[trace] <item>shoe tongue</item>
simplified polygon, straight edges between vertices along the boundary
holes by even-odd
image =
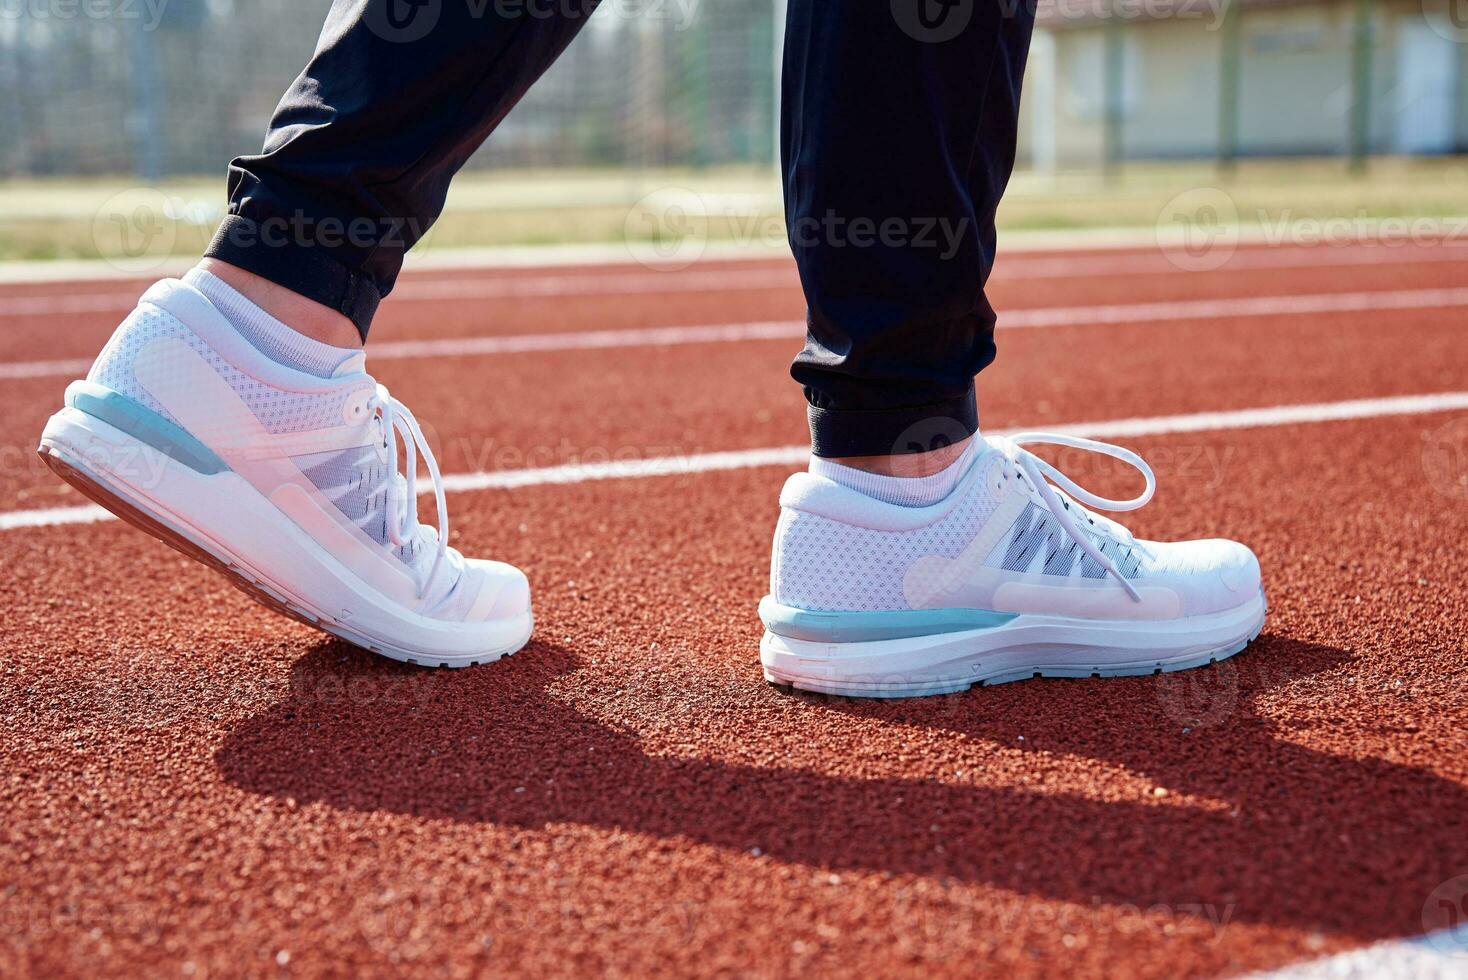
[[[405,476],[399,472],[392,474],[396,490],[394,502],[397,512],[389,516],[396,519],[406,540],[411,540],[417,535],[419,523],[408,524],[410,502],[407,496],[407,485]]]
[[[340,364],[332,374],[332,378],[338,378],[354,374],[365,373],[365,352],[359,352],[349,357]]]
[[[401,472],[393,475],[397,486],[396,502],[397,512],[396,516],[406,541],[410,542],[417,541],[423,547],[436,547],[438,529],[434,525],[423,522],[424,514],[420,509],[415,520],[410,519],[414,516],[409,514],[410,502],[407,495],[407,480]],[[431,511],[426,515],[431,519],[433,515]],[[420,499],[418,503],[422,506],[424,502]],[[431,499],[427,505],[433,505]]]

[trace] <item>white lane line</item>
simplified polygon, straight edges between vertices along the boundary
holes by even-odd
[[[427,280],[407,279],[392,293],[392,303],[554,297],[683,293],[762,290],[799,287],[799,281],[793,267],[778,269],[736,269],[700,272],[632,272],[622,275],[540,276]],[[136,304],[138,293],[113,292],[88,295],[58,295],[0,298],[0,317],[28,317],[108,312],[125,313]]]
[[[71,359],[69,360],[53,360],[0,363],[0,380],[19,380],[35,378],[64,376],[83,377],[93,362],[89,359]]]
[[[552,275],[447,279],[405,279],[393,293],[393,303],[550,297],[631,295],[764,290],[799,287],[793,264],[782,268],[658,271],[631,270],[615,274]],[[1246,249],[1235,252],[1216,272],[1462,262],[1468,265],[1468,247],[1447,243],[1433,247],[1318,247],[1298,249]],[[1024,257],[997,261],[993,281],[997,282],[1112,276],[1190,273],[1189,269],[1168,260],[1166,250],[1152,250],[1125,255],[1075,255],[1050,258]],[[0,318],[112,312],[124,313],[136,303],[137,293],[120,291],[87,295],[55,295],[0,297]]]
[[[648,294],[665,293],[741,291],[800,287],[793,263],[785,267],[769,269],[734,269],[668,272],[629,272],[625,274],[481,279],[407,280],[391,294],[394,300],[427,301],[450,299],[481,299]]]
[[[1000,315],[999,324],[1004,329],[1112,325],[1267,316],[1290,316],[1382,310],[1457,308],[1468,306],[1468,287],[1456,288],[1270,296],[1013,310]],[[803,335],[804,323],[795,320],[486,336],[374,343],[370,349],[373,360],[467,356],[695,344],[797,338]],[[89,360],[71,359],[0,363],[0,381],[82,374],[91,365]]]
[[[1281,426],[1432,413],[1468,409],[1468,391],[1451,392],[1277,406],[1262,408],[1076,423],[1042,427],[1045,431],[1103,439],[1129,438],[1184,433]]]
[[[737,291],[799,287],[799,280],[792,263],[782,268],[609,274],[491,279],[406,280],[393,297],[414,301],[562,296]],[[1461,262],[1468,264],[1468,247],[1446,244],[1435,248],[1316,248],[1291,250],[1263,249],[1236,251],[1217,272],[1348,266]],[[994,282],[1107,276],[1186,273],[1191,270],[1168,260],[1166,251],[1158,250],[1122,255],[1002,258],[995,265]]]
[[[1468,409],[1468,391],[1464,391],[1190,414],[1081,422],[1044,426],[1045,431],[1099,438],[1122,438],[1376,418]],[[446,493],[655,477],[771,466],[800,466],[810,457],[808,445],[787,446],[540,468],[445,475],[443,482]],[[96,505],[0,512],[0,531],[25,528],[91,523],[112,518],[110,514]],[[992,435],[1012,435],[1024,429],[1007,429],[988,432]],[[420,493],[431,493],[431,486],[420,486]]]
[[[1355,266],[1468,262],[1468,243],[1443,242],[1425,246],[1318,246],[1298,248],[1253,248],[1236,250],[1218,269],[1202,271],[1222,273],[1279,269],[1326,268]],[[1000,254],[995,266],[994,279],[1039,279],[1142,274],[1194,273],[1184,265],[1172,261],[1168,256],[1182,250],[1169,242],[1150,250],[1129,255],[1065,255],[1048,258],[1026,256],[1008,263],[1001,243]]]
[[[999,322],[1002,327],[1051,327],[1081,325],[1110,325],[1142,322],[1385,310],[1451,308],[1468,305],[1468,287],[1225,298],[1098,306],[1043,308],[1014,310],[1000,315]]]
[[[1361,949],[1298,964],[1275,971],[1251,975],[1247,980],[1449,980],[1459,980],[1468,975],[1468,923],[1412,938],[1382,942]]]
[[[452,338],[414,341],[372,342],[369,351],[373,362],[386,360],[602,349],[625,347],[662,346],[798,338],[803,336],[804,324],[799,321],[760,321],[749,323],[679,326]],[[0,363],[0,381],[84,374],[92,364],[89,359]]]
[[[87,524],[116,519],[113,515],[96,504],[82,506],[60,507],[0,513],[0,531],[77,524]]]
[[[759,321],[744,323],[620,329],[389,342],[371,344],[368,351],[372,359],[394,359],[599,349],[623,347],[662,346],[754,340],[780,340],[803,336],[805,323],[798,321]]]
[[[617,479],[632,479],[781,465],[804,465],[810,458],[810,447],[806,445],[742,450],[597,463],[575,464],[535,469],[495,471],[451,475],[443,478],[446,492],[463,492],[490,489],[507,489],[545,485],[559,485]]]
[[[125,313],[136,304],[139,292],[126,293],[104,293],[73,295],[0,297],[0,317],[30,317],[104,312]]]

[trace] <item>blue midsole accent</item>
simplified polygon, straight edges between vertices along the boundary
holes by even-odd
[[[1017,614],[962,608],[859,612],[852,611],[840,612],[808,611],[784,605],[767,596],[760,604],[761,619],[770,632],[786,638],[817,642],[861,642],[908,638],[999,627],[1017,618]]]
[[[185,430],[127,396],[106,387],[87,381],[74,381],[65,392],[65,405],[107,423],[201,474],[212,475],[230,469],[219,456]]]

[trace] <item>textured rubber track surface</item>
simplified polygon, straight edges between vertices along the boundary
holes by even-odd
[[[536,587],[537,637],[512,659],[460,672],[416,670],[363,653],[261,609],[218,576],[120,523],[0,533],[0,975],[617,973],[1215,975],[1265,968],[1447,924],[1423,917],[1435,888],[1468,870],[1467,491],[1462,417],[1442,414],[1127,440],[1157,464],[1161,493],[1131,524],[1148,537],[1231,534],[1260,552],[1272,602],[1264,634],[1242,654],[1208,669],[1154,677],[1022,682],[938,698],[885,703],[782,693],[762,680],[756,644],[780,468],[453,495],[455,545],[522,565]],[[1461,310],[1391,317],[1314,317],[1001,333],[1000,361],[982,380],[986,424],[1004,426],[1464,388]],[[559,452],[701,451],[796,442],[800,404],[783,373],[792,343],[384,364],[381,379],[437,425],[448,471],[564,462]],[[15,450],[5,489],[9,509],[82,503],[33,457],[34,438],[65,384],[55,379],[0,384]],[[1137,278],[1129,300],[1181,298],[1227,274],[1246,292],[1261,272]],[[1061,454],[1055,461],[1098,489],[1122,490],[1121,473]],[[479,301],[412,308],[427,323],[500,313]],[[1092,302],[1082,282],[1049,285],[1048,304]],[[626,298],[653,324],[675,322],[649,297]],[[1430,286],[1468,281],[1461,266],[1437,263]],[[728,297],[710,296],[705,320],[735,320]],[[1331,273],[1340,289],[1362,288],[1355,268]],[[420,336],[396,312],[390,339]],[[39,341],[14,357],[49,356]]]

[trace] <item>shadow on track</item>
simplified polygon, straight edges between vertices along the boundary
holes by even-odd
[[[1010,750],[1020,745],[1126,768],[1177,794],[1204,797],[1202,803],[1163,798],[1108,800],[1070,793],[898,778],[857,780],[797,769],[763,769],[714,761],[648,755],[635,735],[587,718],[547,689],[579,663],[567,649],[539,642],[490,669],[431,672],[393,665],[339,643],[323,643],[293,665],[291,697],[234,728],[216,755],[224,778],[249,792],[352,809],[535,828],[561,821],[685,839],[813,866],[877,870],[987,883],[1027,895],[1077,902],[1227,909],[1232,919],[1315,929],[1368,939],[1421,931],[1421,905],[1437,884],[1468,867],[1468,791],[1432,773],[1376,758],[1351,758],[1302,747],[1285,727],[1257,712],[1255,701],[1275,691],[1309,699],[1314,677],[1351,659],[1338,649],[1267,635],[1231,664],[1187,674],[1105,681],[1029,682],[936,699],[884,702],[806,697],[815,727],[827,712],[937,728]],[[759,738],[757,714],[750,714],[748,738]]]

